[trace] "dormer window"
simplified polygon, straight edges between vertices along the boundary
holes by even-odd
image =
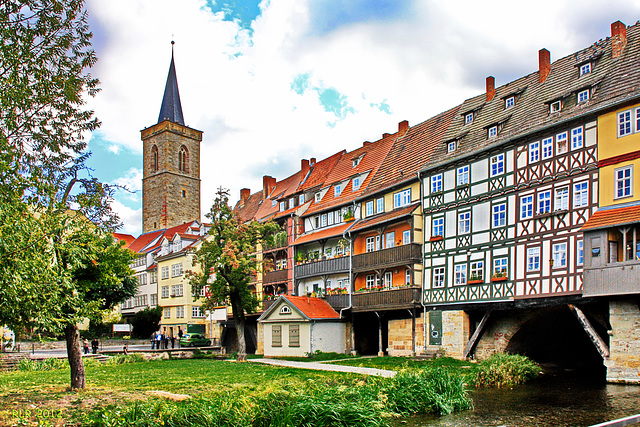
[[[315,193],[315,196],[314,199],[317,204],[321,199],[321,193],[319,192],[317,193]]]
[[[580,76],[587,74],[591,72],[591,61],[580,66]]]
[[[473,122],[473,113],[471,112],[466,114],[465,114],[464,118],[464,122],[465,124],[469,124]]]
[[[450,153],[455,151],[456,147],[456,141],[452,141],[447,143],[447,153]]]
[[[304,194],[300,194],[302,195],[299,195],[299,205],[300,205],[304,204],[305,200],[304,199]]]
[[[271,202],[271,206],[272,208],[277,206],[277,202],[276,200],[272,200]]]
[[[355,191],[359,189],[361,185],[361,177],[356,177],[354,178],[353,179],[353,191]]]
[[[586,90],[579,91],[577,97],[577,102],[580,103],[588,101],[590,96],[590,92],[587,88]]]
[[[515,104],[515,97],[513,96],[511,96],[505,99],[505,109],[507,109],[513,107]]]
[[[293,197],[289,199],[289,208],[293,208],[295,205],[295,197]]]
[[[334,188],[334,193],[335,197],[337,197],[341,195],[343,189],[342,184],[336,184]]]
[[[280,201],[279,208],[280,212],[282,212],[286,210],[285,206],[285,202],[283,200],[281,203]]]
[[[354,167],[354,168],[358,166],[364,155],[360,155],[362,156],[357,157],[352,160],[352,167]]]
[[[494,138],[497,136],[498,131],[498,127],[499,126],[495,125],[488,128],[488,137],[489,139]]]
[[[550,113],[558,112],[561,111],[562,107],[562,103],[561,99],[550,104]]]

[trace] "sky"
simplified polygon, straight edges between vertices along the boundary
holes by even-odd
[[[394,133],[403,119],[413,126],[485,91],[485,77],[494,75],[497,87],[538,70],[538,49],[549,49],[552,62],[611,35],[610,23],[620,20],[629,26],[640,20],[640,0],[615,2],[588,0],[493,1],[389,0],[179,0],[86,0],[98,63],[90,73],[100,79],[101,92],[87,103],[103,125],[89,137],[90,165],[99,180],[124,186],[130,191],[119,191],[112,205],[124,223],[119,232],[140,235],[142,226],[142,144],[139,131],[157,123],[171,57],[171,40],[175,41],[174,56],[185,125],[204,132],[201,147],[201,203],[203,216],[209,210],[219,186],[230,190],[232,204],[239,198],[241,188],[260,191],[264,174],[283,180],[300,169],[301,159],[324,158],[344,149],[351,152],[365,141],[376,141],[385,133]]]

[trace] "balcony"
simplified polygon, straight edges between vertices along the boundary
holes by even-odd
[[[333,308],[338,311],[349,306],[349,294],[340,294],[336,295],[325,295],[325,299],[331,306]]]
[[[278,283],[286,282],[288,278],[289,269],[281,269],[283,270],[278,270],[264,273],[263,278],[263,285],[273,284]]]
[[[636,260],[621,262],[609,263],[597,268],[584,268],[583,295],[585,297],[615,295],[636,294],[640,293],[640,261]]]
[[[349,272],[349,257],[346,256],[313,262],[296,266],[295,269],[295,279],[302,279],[319,275],[345,272]]]
[[[268,252],[287,247],[288,245],[287,241],[288,237],[286,232],[280,232],[275,235],[274,238],[273,244],[269,245],[265,243],[262,248],[264,252]]]
[[[421,286],[407,286],[395,289],[386,289],[378,291],[373,291],[357,292],[353,294],[353,311],[356,312],[380,310],[387,310],[411,308],[417,307],[421,305]]]
[[[416,242],[411,244],[403,245],[377,251],[354,255],[352,268],[354,273],[369,271],[376,269],[391,268],[399,266],[422,262],[422,254],[421,245]]]

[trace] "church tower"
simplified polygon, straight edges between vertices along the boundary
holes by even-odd
[[[202,132],[185,126],[180,100],[174,62],[172,41],[172,57],[159,116],[158,123],[141,131],[141,138],[143,142],[143,233],[159,229],[168,228],[193,220],[200,220],[200,143],[202,139]]]

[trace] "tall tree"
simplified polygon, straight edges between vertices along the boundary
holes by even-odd
[[[113,190],[90,175],[85,165],[87,157],[85,135],[100,126],[98,120],[84,107],[86,96],[94,96],[98,90],[98,81],[87,71],[96,61],[82,0],[3,0],[0,4],[0,287],[0,322],[14,329],[38,328],[65,333],[72,372],[71,385],[75,388],[84,388],[84,371],[79,351],[77,324],[81,318],[95,316],[132,292],[128,278],[128,253],[109,239],[109,231],[120,221],[110,208]]]
[[[253,312],[258,307],[258,301],[249,286],[251,278],[260,267],[256,251],[259,243],[272,243],[274,234],[280,226],[270,221],[262,223],[255,221],[243,224],[238,215],[229,205],[229,193],[227,189],[219,188],[210,211],[206,216],[212,224],[208,234],[197,253],[194,262],[200,265],[200,273],[191,273],[191,282],[196,296],[203,287],[208,287],[207,299],[203,308],[211,308],[225,302],[231,305],[237,334],[238,348],[237,361],[246,361],[245,314]]]

